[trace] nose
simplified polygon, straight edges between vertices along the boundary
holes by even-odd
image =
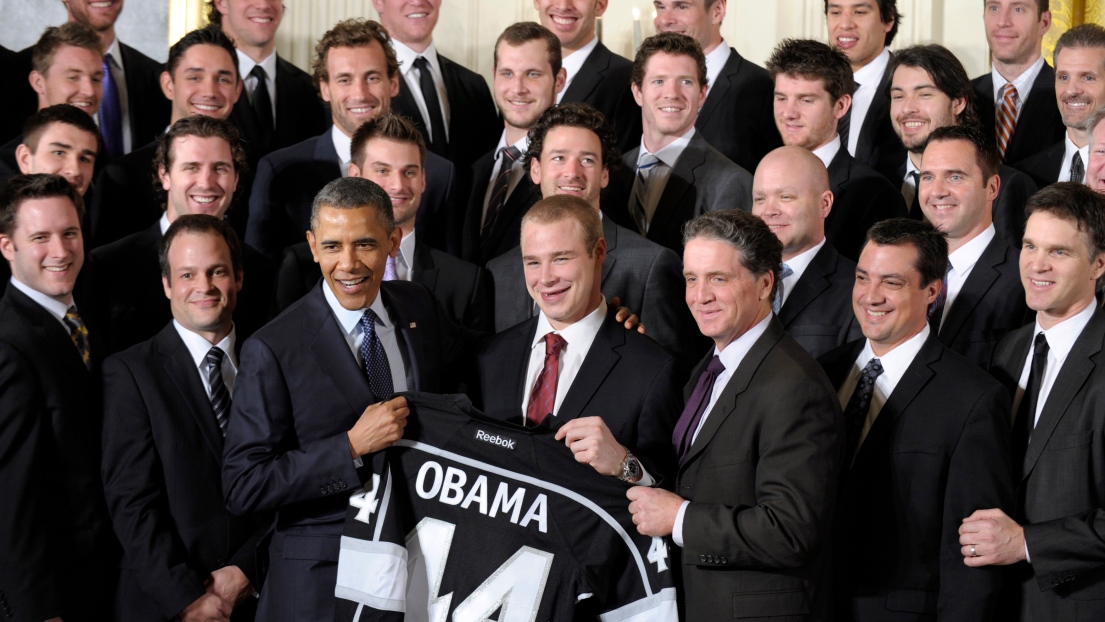
[[[79,83],[79,91],[81,95],[99,100],[102,96],[102,82],[95,81],[91,75],[81,76]]]
[[[582,167],[578,158],[567,158],[565,162],[565,166],[564,170],[567,175],[573,179],[582,177]]]

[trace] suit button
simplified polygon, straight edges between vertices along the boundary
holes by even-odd
[[[320,489],[321,494],[325,494],[324,495],[328,492],[325,486],[321,486]]]
[[[727,559],[724,557],[720,557],[719,562],[719,563],[724,564],[728,563],[727,562]]]
[[[699,558],[699,562],[701,563],[705,563],[706,561],[706,556],[704,555],[700,555]]]
[[[344,481],[340,481],[339,484],[339,489],[343,489],[347,488],[347,483]]]

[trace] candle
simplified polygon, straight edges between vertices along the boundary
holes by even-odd
[[[634,50],[639,49],[643,41],[641,24],[640,19],[640,10],[634,6],[632,10],[633,20],[633,30]]]

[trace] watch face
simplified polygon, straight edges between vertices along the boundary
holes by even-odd
[[[628,478],[632,479],[638,477],[640,474],[640,467],[639,463],[635,457],[628,460],[624,468],[625,474]]]

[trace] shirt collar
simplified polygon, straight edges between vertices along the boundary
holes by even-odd
[[[118,36],[114,37],[111,45],[104,51],[105,55],[110,54],[112,57],[113,63],[118,70],[123,68],[121,57],[121,49]]]
[[[911,173],[919,173],[919,169],[914,165],[912,160],[907,152],[905,157],[906,161],[906,167],[905,174],[902,181],[908,181],[912,184],[914,180],[911,178]]]
[[[605,318],[607,309],[606,298],[602,296],[598,307],[582,319],[560,330],[556,330],[552,327],[543,311],[539,312],[537,327],[531,346],[531,350],[541,344],[548,333],[557,333],[563,337],[572,351],[585,354],[589,349],[595,338]]]
[[[528,151],[529,142],[528,133],[512,145],[523,155]],[[501,151],[506,145],[506,134],[504,130],[494,152],[496,161],[502,160]],[[514,164],[519,164],[522,162],[523,158],[519,158]]]
[[[1012,83],[1018,94],[1018,101],[1023,101],[1028,95],[1045,62],[1041,55],[1028,69],[1012,80],[1006,79],[998,70],[996,66],[992,68],[991,76],[993,86],[995,103],[999,102],[1002,96],[1001,92],[1005,84]]]
[[[73,304],[66,304],[42,293],[21,282],[13,275],[10,282],[11,284],[38,304],[60,321],[62,322],[70,306],[76,306]]]
[[[1037,317],[1033,333],[1033,342],[1037,334],[1044,331],[1050,351],[1059,359],[1063,360],[1068,355],[1074,344],[1089,322],[1095,312],[1097,307],[1095,298],[1088,303],[1085,308],[1075,315],[1060,322],[1045,331],[1041,326]]]
[[[841,140],[839,134],[836,134],[832,140],[826,144],[812,151],[814,155],[821,159],[827,169],[841,148]]]
[[[711,52],[705,58],[707,73],[707,82],[710,88],[713,88],[722,69],[728,61],[732,51],[723,38],[721,43]]]
[[[873,358],[878,358],[883,368],[883,374],[891,387],[895,387],[905,373],[909,366],[915,358],[929,336],[931,331],[927,321],[922,330],[914,336],[896,347],[882,356],[876,356],[871,347],[869,340],[865,340],[865,345],[855,364],[861,369]]]
[[[196,333],[186,328],[174,319],[173,324],[190,354],[197,368],[201,368],[209,351],[213,346],[208,340]],[[214,346],[220,348],[236,370],[237,364],[235,352],[236,332],[233,326],[230,333]]]
[[[167,214],[167,208],[162,214],[161,218],[159,219],[158,223],[162,237],[166,232],[170,225]]]
[[[347,136],[340,130],[338,124],[333,124],[331,132],[332,140],[340,161],[341,171],[342,178],[347,176],[348,165],[351,161],[351,137]]]
[[[1088,157],[1089,143],[1084,147],[1080,148],[1071,140],[1069,133],[1064,132],[1064,144],[1065,148],[1063,166],[1069,169],[1069,164],[1071,159],[1076,151],[1081,154],[1084,167],[1088,164]]]
[[[795,278],[801,278],[801,276],[817,254],[826,243],[826,238],[822,237],[821,241],[811,248],[803,252],[784,262],[793,272]]]
[[[412,232],[402,238],[396,260],[397,268],[401,263],[405,270],[406,280],[411,280],[413,269],[413,263],[416,240],[416,230],[412,229]]]
[[[718,356],[727,370],[735,370],[756,341],[763,335],[774,314],[768,313],[766,317],[727,345],[723,350],[719,350],[715,344],[714,354]]]
[[[260,65],[266,74],[267,80],[274,80],[276,71],[276,53],[275,51],[259,63],[255,62],[252,58],[240,50],[236,50],[238,62],[238,70],[242,80],[249,78],[254,66]]]
[[[674,168],[676,162],[693,137],[696,130],[692,125],[686,133],[672,142],[652,154],[670,168]],[[646,147],[642,136],[641,146],[639,151],[638,164],[640,164],[642,157],[650,153]]]
[[[890,59],[890,53],[888,48],[884,47],[881,53],[877,56],[869,63],[860,69],[854,72],[854,80],[862,86],[877,89],[888,66]]]
[[[996,235],[995,226],[991,223],[985,230],[953,252],[949,256],[949,261],[953,270],[960,276],[968,272],[977,262],[982,254]]]
[[[423,52],[419,53],[403,43],[393,38],[392,37],[391,42],[396,54],[401,73],[406,76],[413,67],[415,61],[419,56],[424,57],[435,72],[440,73],[440,69],[435,44],[432,42]]]
[[[346,335],[354,334],[359,328],[360,321],[364,313],[364,309],[348,310],[341,306],[325,279],[321,285],[327,303],[331,309]],[[382,297],[378,291],[374,300],[369,306],[377,315],[379,324],[384,328],[390,328],[390,318],[382,302]]]
[[[591,41],[578,50],[562,58],[562,66],[565,70],[567,74],[567,81],[564,88],[560,93],[561,97],[567,89],[567,85],[580,70],[582,66],[593,50],[596,48],[599,41],[598,37],[593,37]]]

